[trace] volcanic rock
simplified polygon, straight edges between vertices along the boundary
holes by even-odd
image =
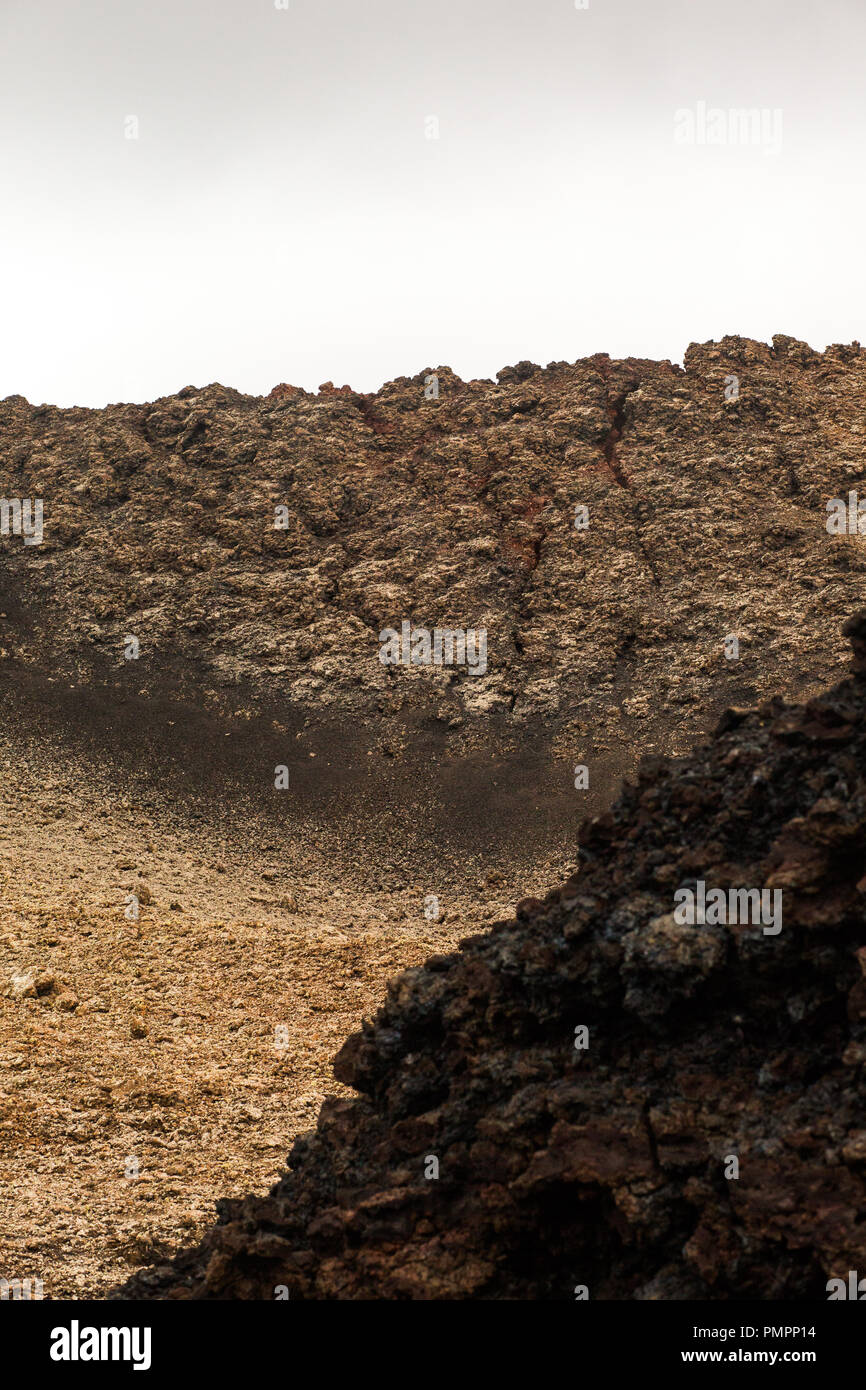
[[[862,490],[866,467],[862,419],[866,358],[857,343],[817,353],[789,337],[766,344],[735,338],[688,348],[682,365],[607,358],[505,367],[494,381],[462,381],[445,366],[400,379],[369,395],[327,381],[316,395],[284,382],[261,400],[212,384],[149,403],[61,411],[13,396],[0,403],[0,722],[5,750],[0,816],[0,1049],[2,1142],[10,1177],[0,1193],[7,1262],[20,1274],[36,1259],[51,1299],[103,1292],[127,1278],[129,1266],[203,1238],[216,1196],[265,1191],[329,1092],[331,1056],[379,1002],[387,979],[433,955],[447,961],[465,931],[514,915],[526,943],[547,930],[547,887],[570,876],[557,910],[576,912],[596,850],[580,819],[608,810],[617,787],[645,755],[683,754],[723,716],[735,770],[755,707],[777,695],[803,705],[840,678],[842,622],[864,662]],[[655,891],[618,899],[611,930],[628,1024],[662,1040],[670,1010],[697,1008],[729,961],[731,927],[711,920],[696,933],[673,910],[686,871],[707,876],[708,844],[688,865],[689,814],[653,869]],[[817,798],[805,830],[795,824],[765,887],[834,924],[836,904],[823,890],[825,836],[836,836],[842,791]],[[442,1076],[424,1044],[398,1185],[421,1179],[445,1212],[460,1150],[433,1151]],[[456,665],[382,665],[380,633],[403,625],[486,632],[486,671]],[[477,1256],[460,1246],[460,1275],[441,1280],[430,1263],[428,1290],[483,1288],[492,1245],[479,1235]],[[17,498],[43,500],[44,537],[31,545],[7,526]],[[576,1014],[567,1029],[577,1073],[597,1047],[615,1047]],[[731,874],[761,852],[745,814],[729,854]],[[460,983],[446,1030],[460,1062],[466,994]],[[676,1260],[646,1284],[650,1296],[679,1297]],[[373,1189],[356,1192],[359,1224],[384,1202]],[[808,1017],[808,988],[777,1006]],[[353,1173],[339,1174],[331,1207],[353,1192]],[[662,783],[662,763],[644,762],[643,787]],[[779,959],[788,929],[760,939]],[[858,1152],[858,1130],[850,1129],[840,1152]],[[50,970],[56,987],[40,994],[36,979]],[[141,1161],[139,1179],[126,1180],[128,1157]],[[828,531],[828,505],[848,521]]]
[[[261,399],[214,384],[143,405],[117,404],[98,410],[31,405],[18,395],[0,402],[0,463],[5,497],[44,499],[44,539],[39,546],[4,537],[3,638],[7,660],[62,682],[102,682],[113,699],[171,692],[215,712],[292,712],[314,724],[349,715],[364,730],[434,721],[452,754],[486,742],[495,720],[499,739],[517,747],[540,727],[557,748],[615,743],[642,751],[656,737],[671,751],[686,751],[709,704],[722,707],[837,678],[836,632],[862,592],[866,558],[858,534],[827,532],[827,502],[848,497],[866,477],[862,405],[866,392],[866,353],[856,344],[817,351],[781,334],[769,345],[733,337],[687,348],[683,365],[598,355],[572,364],[522,362],[487,380],[461,381],[447,366],[394,380],[372,395],[325,383],[317,395],[283,384]],[[487,673],[436,666],[394,670],[379,661],[380,631],[402,623],[487,631]],[[739,657],[726,654],[725,639],[739,637]],[[138,657],[126,656],[129,636],[139,639]]]
[[[360,1095],[324,1103],[316,1129],[297,1140],[289,1156],[289,1170],[267,1196],[221,1203],[219,1221],[198,1247],[135,1275],[116,1297],[142,1299],[572,1299],[584,1289],[592,1299],[823,1299],[827,1281],[863,1267],[866,1188],[866,914],[866,679],[857,647],[866,612],[848,626],[855,641],[854,676],[799,705],[778,698],[727,714],[710,740],[682,761],[649,760],[606,815],[592,818],[580,829],[580,872],[541,902],[394,979],[376,1019],[349,1038],[336,1059],[335,1074]],[[682,921],[681,892],[711,895],[713,889],[782,892],[781,931],[748,912],[734,921]]]

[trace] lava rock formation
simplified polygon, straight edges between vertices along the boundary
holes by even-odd
[[[145,404],[117,404],[98,410],[32,405],[17,395],[0,402],[0,470],[6,497],[44,498],[44,539],[38,547],[5,541],[1,590],[5,658],[64,682],[105,682],[110,696],[174,693],[246,723],[252,712],[293,713],[312,722],[346,717],[398,757],[419,717],[435,722],[451,755],[488,741],[495,720],[499,739],[517,745],[538,728],[561,751],[591,743],[683,754],[706,729],[706,708],[822,689],[837,678],[834,635],[862,596],[866,558],[856,535],[827,535],[827,502],[857,488],[866,474],[862,405],[866,391],[866,354],[857,343],[820,352],[779,334],[771,345],[733,337],[687,348],[683,364],[607,357],[503,368],[493,380],[462,381],[446,366],[397,379],[370,396],[326,384],[315,394],[285,386],[260,399],[215,384]],[[389,669],[378,660],[380,631],[402,623],[487,630],[490,660],[483,676],[452,668]],[[122,660],[128,635],[140,641],[140,660]],[[731,633],[739,639],[739,660],[726,660],[724,640]]]
[[[845,625],[856,651],[852,677],[803,705],[773,699],[754,709],[730,708],[710,740],[682,761],[647,760],[610,812],[582,826],[579,873],[545,899],[521,902],[515,918],[396,978],[376,1019],[348,1039],[335,1061],[335,1075],[361,1093],[357,1099],[325,1102],[316,1129],[294,1143],[287,1173],[267,1196],[220,1203],[220,1219],[197,1248],[139,1273],[115,1296],[123,1298],[304,1299],[573,1299],[580,1288],[592,1299],[821,1299],[829,1279],[863,1268],[866,1185],[866,674],[866,612]],[[688,925],[674,916],[675,893],[702,883],[711,888],[782,891],[783,929],[773,936],[752,922]]]

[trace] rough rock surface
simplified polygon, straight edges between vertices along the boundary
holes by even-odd
[[[809,698],[838,679],[844,658],[839,626],[863,602],[864,537],[826,533],[826,501],[863,487],[866,356],[855,343],[818,352],[783,336],[771,346],[735,338],[687,349],[685,366],[610,358],[505,368],[496,381],[461,382],[446,368],[395,381],[369,397],[327,384],[315,395],[281,385],[263,400],[212,385],[149,404],[66,410],[0,400],[0,499],[44,499],[44,543],[0,535],[0,1275],[43,1278],[49,1298],[117,1286],[133,1265],[203,1237],[216,1197],[266,1191],[330,1087],[332,1053],[380,1000],[387,978],[512,913],[520,898],[569,877],[576,864],[579,819],[607,809],[618,781],[645,754],[684,753],[728,705]],[[381,665],[378,632],[401,623],[488,629],[488,672]],[[129,893],[140,895],[140,919],[124,915]],[[274,1027],[288,1027],[289,1047],[275,1051]],[[575,508],[588,508],[589,529],[575,529]],[[287,765],[289,787],[275,789],[276,766]],[[576,786],[575,765],[586,764],[590,787]],[[731,634],[740,640],[737,660],[724,655]]]
[[[121,1297],[272,1299],[282,1285],[292,1298],[572,1298],[580,1285],[595,1299],[823,1299],[826,1281],[863,1268],[866,1185],[866,913],[866,616],[865,612],[846,624],[855,652],[854,676],[803,705],[774,700],[725,713],[712,740],[681,761],[649,760],[609,812],[582,827],[580,873],[545,899],[520,903],[516,917],[396,978],[375,1021],[350,1037],[336,1060],[335,1075],[362,1095],[324,1103],[316,1130],[295,1142],[286,1174],[267,1196],[229,1202],[200,1247],[133,1277]],[[673,916],[676,889],[710,887],[781,890],[784,922],[777,935],[749,923],[680,925]],[[589,1047],[574,1047],[579,1027],[588,1027]]]
[[[866,353],[856,344],[817,351],[781,335],[769,345],[736,338],[688,347],[684,365],[599,356],[543,368],[523,362],[488,380],[462,382],[447,368],[437,368],[438,398],[428,398],[430,370],[391,382],[373,396],[325,384],[317,396],[283,385],[262,399],[214,385],[143,405],[116,405],[99,410],[34,407],[15,395],[0,403],[0,472],[5,496],[44,498],[46,539],[36,548],[4,540],[3,643],[7,658],[51,670],[56,679],[101,679],[116,693],[176,691],[244,721],[260,710],[317,722],[348,715],[399,754],[414,721],[430,718],[453,753],[488,739],[491,720],[516,747],[538,728],[560,749],[589,742],[646,746],[653,721],[684,752],[707,708],[836,678],[835,633],[864,585],[866,554],[858,537],[827,535],[825,504],[866,480]],[[487,629],[488,671],[384,667],[378,659],[380,630],[407,619],[416,625]],[[725,660],[724,639],[739,635],[740,660]],[[123,661],[126,636],[140,640],[139,660]],[[577,506],[589,508],[588,530],[574,528]],[[735,375],[740,394],[726,400],[726,383]]]

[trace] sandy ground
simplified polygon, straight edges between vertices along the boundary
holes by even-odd
[[[98,1297],[130,1271],[197,1237],[213,1220],[216,1199],[264,1191],[276,1180],[294,1135],[312,1126],[324,1095],[346,1093],[331,1075],[331,1060],[343,1041],[380,1003],[387,978],[512,911],[516,899],[556,881],[555,866],[536,866],[537,887],[516,866],[513,881],[478,879],[455,888],[454,865],[424,866],[415,883],[393,874],[387,888],[366,886],[368,862],[362,845],[339,872],[315,844],[294,843],[278,854],[262,848],[260,827],[228,834],[169,805],[147,815],[100,772],[5,741],[0,788],[0,1278],[41,1279],[45,1298]],[[439,921],[425,918],[425,901],[439,874]],[[138,921],[128,916],[132,893],[140,900]]]

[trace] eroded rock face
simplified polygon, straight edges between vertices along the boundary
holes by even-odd
[[[0,404],[0,467],[6,496],[44,499],[44,540],[38,547],[4,539],[3,638],[6,656],[63,681],[101,679],[113,690],[152,694],[170,689],[218,713],[286,712],[310,721],[349,716],[400,757],[420,716],[438,724],[445,749],[457,755],[496,736],[513,747],[540,728],[555,750],[630,748],[685,752],[710,707],[820,687],[838,676],[838,625],[856,607],[866,568],[859,537],[827,535],[826,502],[847,496],[866,477],[866,355],[857,344],[820,353],[781,335],[770,346],[737,338],[688,348],[684,366],[600,355],[571,364],[517,364],[490,381],[461,381],[447,367],[396,380],[370,396],[326,383],[317,396],[284,384],[262,400],[213,384],[149,404],[62,410],[11,397]],[[487,632],[487,669],[383,666],[379,633],[404,622]],[[128,636],[140,642],[140,659],[123,661]],[[727,636],[739,637],[739,659],[725,658]],[[587,508],[588,530],[576,529],[577,508]]]
[[[595,1299],[824,1299],[826,1280],[864,1268],[866,992],[866,689],[860,649],[866,616],[847,625],[855,650],[854,676],[801,706],[774,699],[753,710],[729,710],[711,741],[680,762],[648,761],[608,814],[582,827],[580,873],[544,900],[521,903],[516,918],[395,979],[377,1019],[347,1041],[334,1064],[337,1077],[359,1090],[359,1099],[325,1103],[316,1129],[294,1144],[289,1171],[268,1196],[223,1203],[219,1221],[199,1248],[132,1278],[121,1298],[271,1299],[282,1285],[292,1298],[572,1298],[580,1285]],[[782,894],[781,930],[751,919],[682,922],[683,891],[698,895],[749,889]]]

